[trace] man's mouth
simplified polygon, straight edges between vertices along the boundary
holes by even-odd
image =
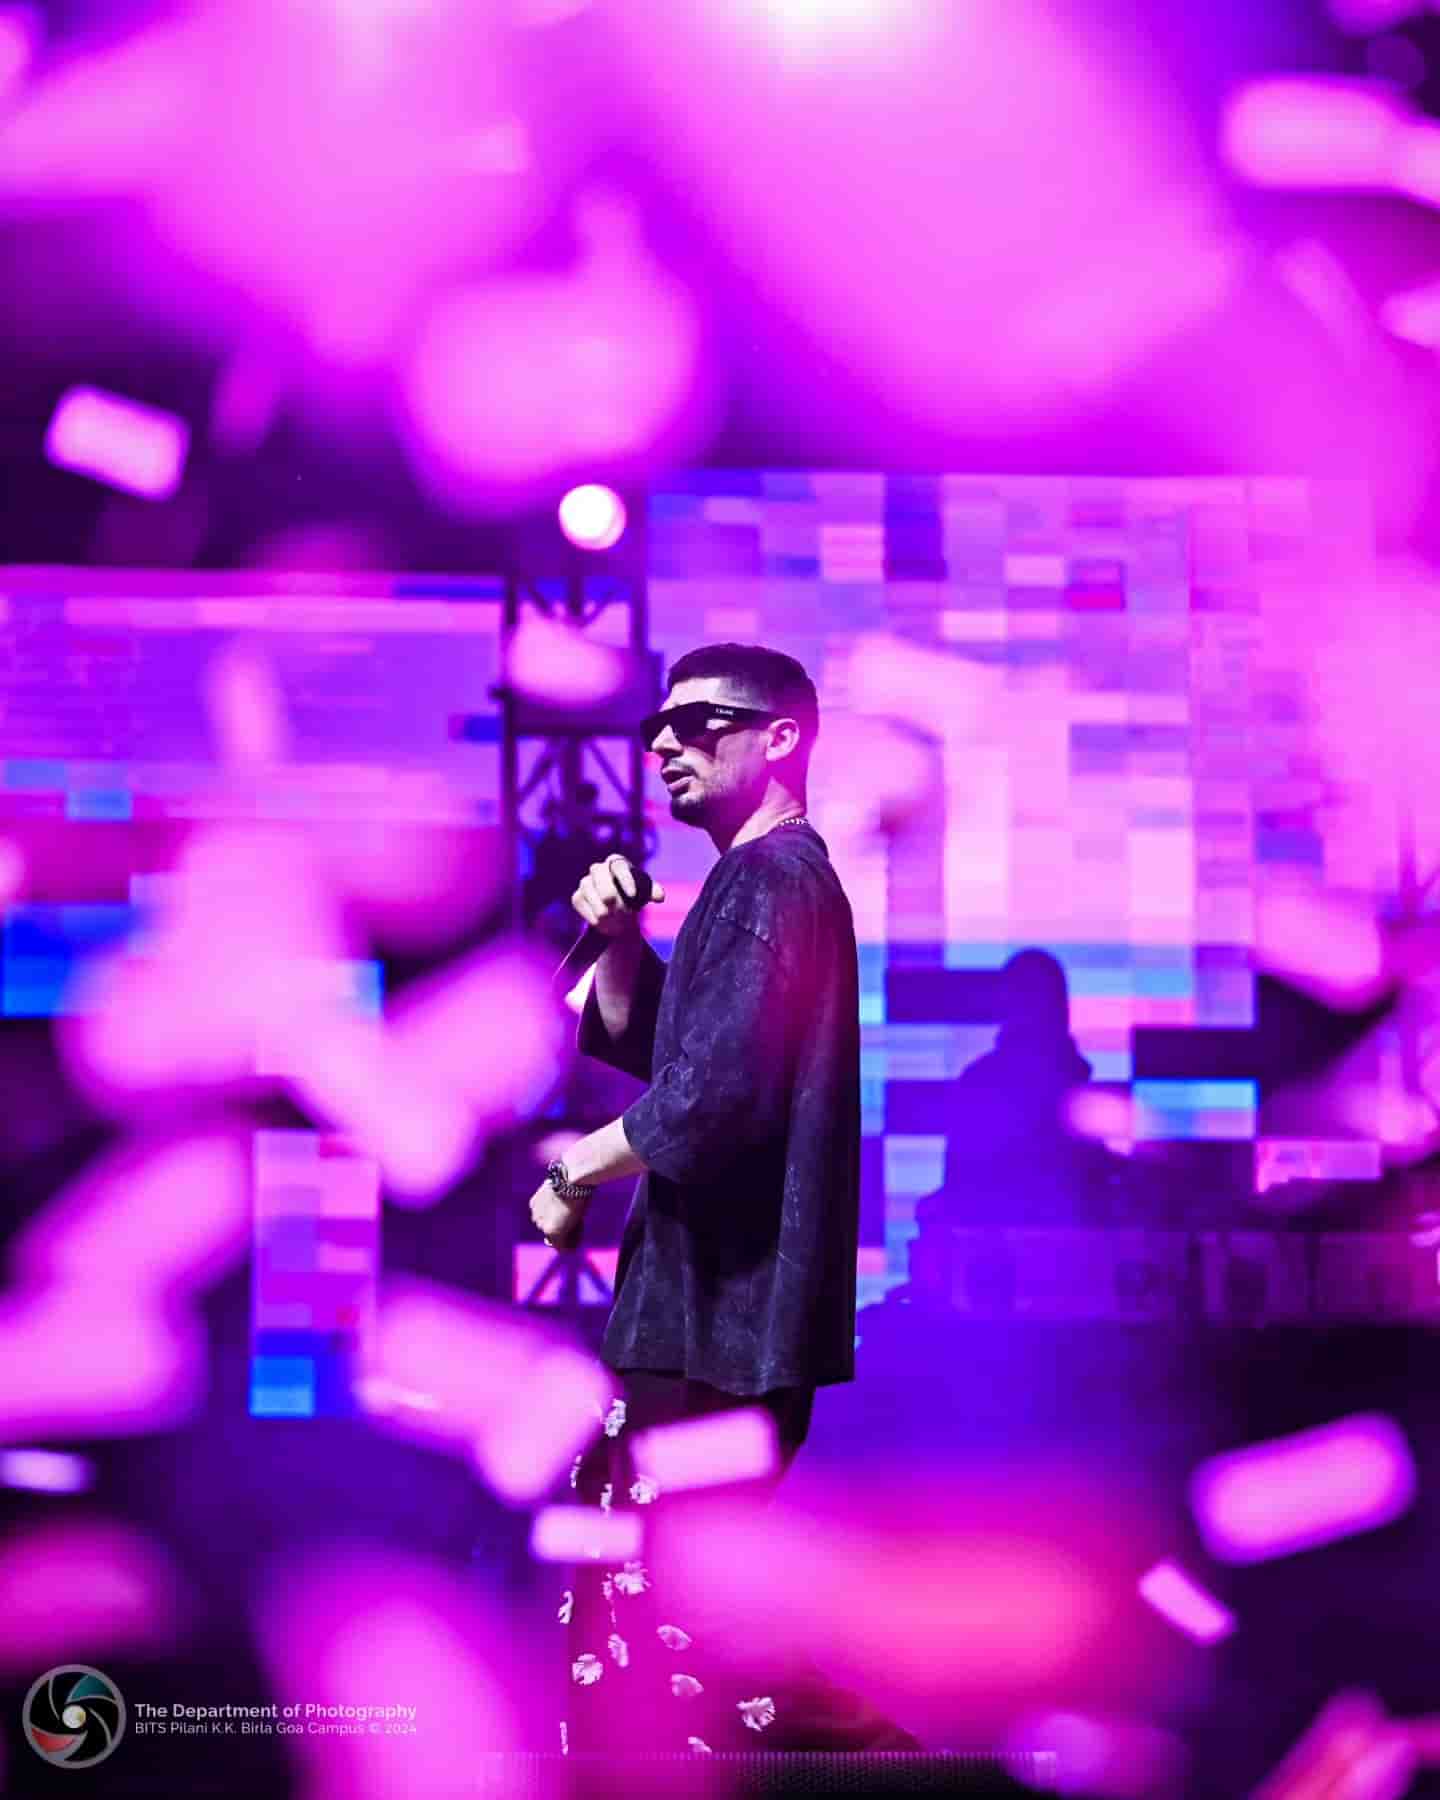
[[[691,778],[689,772],[681,769],[666,771],[662,778],[667,786],[672,789],[682,782]]]

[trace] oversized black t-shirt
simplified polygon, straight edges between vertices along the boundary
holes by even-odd
[[[647,1166],[630,1205],[618,1261],[615,1298],[601,1353],[611,1368],[676,1372],[740,1396],[754,1396],[780,1386],[818,1386],[853,1380],[859,1201],[860,1084],[857,952],[851,910],[819,834],[809,825],[785,825],[721,855],[682,925],[668,966],[646,946],[627,1032],[611,1040],[592,990],[581,1018],[578,1048],[650,1083],[623,1116],[624,1134]]]

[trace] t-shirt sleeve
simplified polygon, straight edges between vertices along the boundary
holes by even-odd
[[[612,1038],[601,1018],[594,980],[590,984],[577,1033],[577,1051],[646,1082],[651,1079],[653,1047],[666,965],[647,943],[639,966],[628,1025],[624,1035]]]
[[[790,1103],[792,1033],[789,988],[778,952],[743,924],[723,916],[713,921],[687,987],[675,1056],[653,1072],[650,1088],[622,1116],[627,1140],[649,1168],[680,1184],[709,1182],[739,1155],[783,1132]]]

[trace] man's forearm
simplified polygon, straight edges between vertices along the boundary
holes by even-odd
[[[564,1156],[566,1172],[572,1182],[597,1185],[607,1181],[643,1172],[647,1166],[631,1147],[623,1129],[623,1120],[617,1119],[578,1141]]]
[[[595,991],[601,1021],[612,1042],[623,1038],[629,1026],[641,965],[646,956],[653,953],[642,935],[636,931],[610,942],[596,966]]]

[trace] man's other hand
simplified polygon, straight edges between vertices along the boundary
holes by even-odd
[[[584,1205],[569,1202],[560,1197],[546,1180],[532,1197],[529,1210],[532,1221],[550,1247],[560,1250],[572,1249],[578,1244],[583,1231]]]

